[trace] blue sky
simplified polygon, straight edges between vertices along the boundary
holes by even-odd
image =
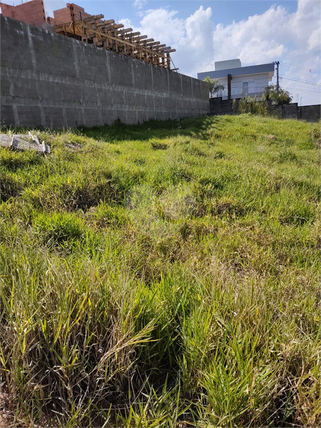
[[[78,0],[77,4],[83,7],[89,13],[93,14],[104,13],[106,19],[112,18],[116,20],[125,18],[130,19],[137,27],[139,24],[141,13],[147,10],[164,8],[164,9],[177,11],[179,18],[186,19],[190,16],[201,6],[205,9],[212,8],[214,14],[217,15],[217,19],[213,19],[214,22],[228,24],[234,20],[239,21],[245,19],[250,15],[261,14],[274,5],[280,5],[293,13],[297,8],[297,0],[291,0],[280,1],[270,0],[251,0],[247,1],[241,0],[213,0],[209,1],[195,0],[97,0]],[[44,0],[47,10],[51,15],[53,10],[64,7],[65,3],[64,0]],[[18,4],[19,0],[15,2]]]
[[[105,19],[113,19],[176,49],[172,56],[173,61],[180,73],[196,77],[198,72],[214,70],[214,61],[240,58],[243,65],[261,64],[280,60],[280,84],[292,94],[293,100],[301,104],[321,104],[321,0],[287,0],[283,1],[269,0],[214,0],[210,1],[194,0],[105,0],[98,1],[76,0],[76,4],[81,5],[89,14],[104,14]],[[62,0],[44,0],[47,15],[53,16],[53,10],[65,7],[66,2]],[[6,1],[10,4],[20,4],[20,0]]]

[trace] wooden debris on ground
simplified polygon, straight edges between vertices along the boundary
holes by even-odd
[[[171,60],[170,53],[177,51],[151,38],[149,38],[145,35],[141,35],[140,32],[135,32],[130,28],[124,28],[124,24],[116,24],[114,20],[101,20],[105,15],[96,15],[79,20],[61,24],[56,24],[55,29],[56,33],[77,39],[82,41],[104,49],[117,52],[158,66],[167,69],[171,69]],[[175,71],[179,69],[174,68]]]
[[[277,137],[273,135],[267,135],[266,137],[267,139],[276,141],[277,139]]]
[[[46,145],[44,142],[40,142],[37,136],[30,132],[27,134],[12,134],[14,135],[6,134],[0,134],[0,146],[10,149],[15,150],[32,150],[44,154],[50,154],[51,152],[50,146]]]
[[[82,145],[78,143],[72,143],[74,142],[69,143],[65,142],[67,143],[64,143],[65,147],[70,150],[73,151],[77,151],[81,149],[82,147]]]

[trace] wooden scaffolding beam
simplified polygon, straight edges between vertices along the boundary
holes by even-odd
[[[84,42],[113,51],[165,68],[170,69],[171,65],[170,53],[176,51],[166,45],[140,34],[140,32],[135,32],[130,28],[124,28],[124,24],[116,24],[114,20],[103,20],[104,15],[96,15],[80,20],[56,25],[55,29],[58,34],[76,38]]]

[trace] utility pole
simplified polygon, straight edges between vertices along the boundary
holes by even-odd
[[[229,73],[227,77],[228,83],[228,100],[231,100],[231,87],[232,75],[230,74]]]
[[[278,93],[279,89],[279,61],[276,61],[275,63],[276,65],[277,77],[277,81],[276,88]]]

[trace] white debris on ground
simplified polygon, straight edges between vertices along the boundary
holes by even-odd
[[[12,134],[14,135],[6,134],[0,134],[0,146],[11,149],[16,150],[31,150],[36,151],[43,154],[51,153],[50,146],[46,145],[44,141],[40,142],[37,136],[30,132],[27,134]]]

